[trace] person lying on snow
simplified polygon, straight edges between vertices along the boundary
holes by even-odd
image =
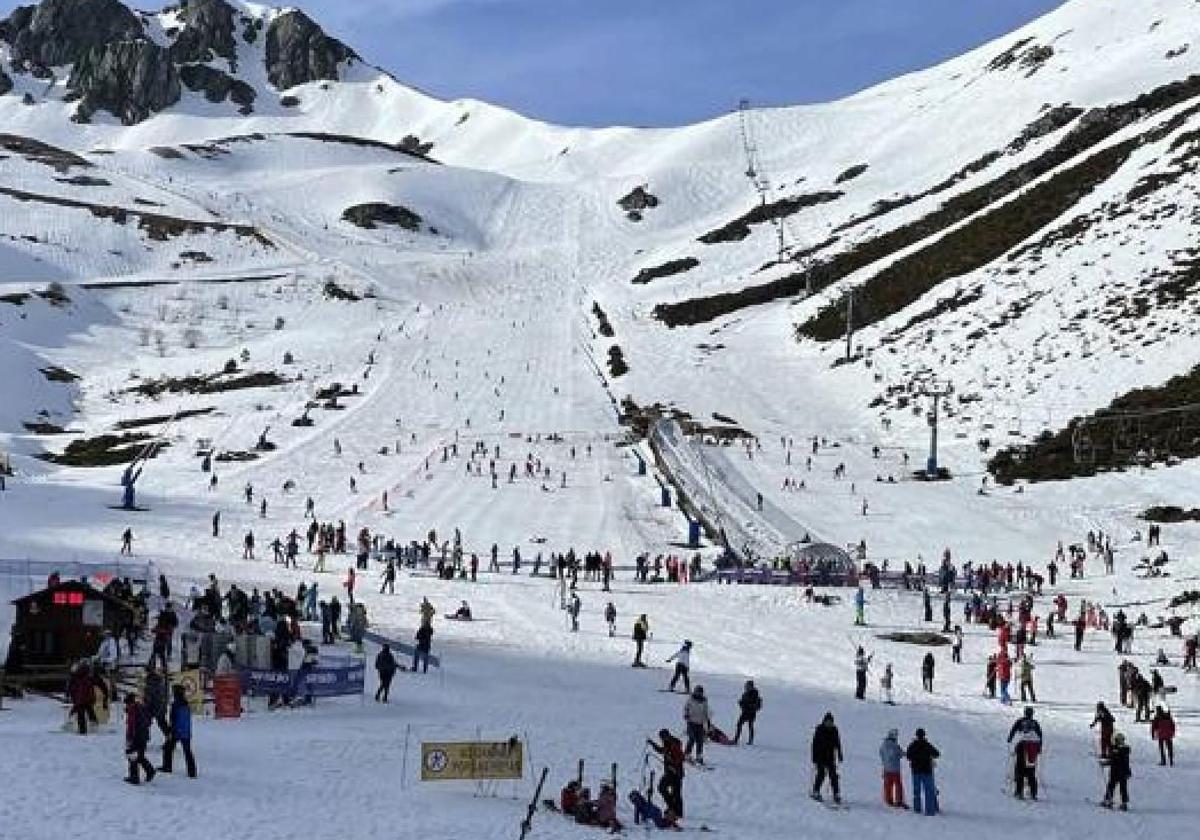
[[[678,819],[669,808],[665,811],[648,801],[641,791],[635,789],[629,793],[628,798],[634,809],[634,823],[639,824],[646,823],[659,829],[681,831],[682,829],[678,824]]]

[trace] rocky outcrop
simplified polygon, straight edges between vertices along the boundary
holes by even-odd
[[[345,210],[342,215],[343,220],[366,229],[375,229],[379,224],[394,225],[413,232],[419,232],[423,222],[422,216],[404,207],[378,202],[353,206]]]
[[[180,80],[189,90],[203,92],[207,100],[214,103],[220,103],[229,99],[239,106],[239,110],[244,116],[252,112],[256,94],[252,86],[221,71],[204,65],[185,65],[179,69]]]
[[[268,27],[266,39],[266,60],[268,79],[278,90],[285,90],[298,85],[318,80],[339,80],[339,64],[359,59],[358,55],[343,43],[325,34],[315,22],[302,12],[293,10],[276,17]]]
[[[87,122],[96,111],[105,110],[119,118],[124,125],[133,125],[176,103],[181,95],[180,78],[167,50],[149,41],[140,40],[114,43],[90,49],[76,62],[68,83],[69,99],[79,99],[79,105],[73,119],[78,122]]]
[[[0,68],[0,95],[4,95],[10,92],[13,88],[13,80]]]
[[[228,60],[232,69],[236,62],[235,21],[236,11],[223,0],[183,0],[178,16],[183,26],[170,50],[173,61],[182,64],[197,62],[211,62],[216,56]]]
[[[18,67],[50,67],[75,63],[88,53],[115,42],[132,40],[145,36],[142,24],[133,12],[117,0],[44,0],[39,5],[19,7],[5,20],[0,23],[0,38],[9,44],[14,64]]]

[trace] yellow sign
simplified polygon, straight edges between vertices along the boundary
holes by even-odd
[[[515,738],[505,742],[444,742],[422,743],[421,781],[474,780],[518,780],[523,778],[523,744]]]

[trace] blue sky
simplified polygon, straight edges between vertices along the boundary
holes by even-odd
[[[528,115],[560,123],[590,125],[671,125],[692,122],[728,111],[743,96],[759,104],[791,104],[836,98],[904,72],[929,66],[999,36],[1061,4],[1064,0],[291,0],[369,59],[408,83],[443,98],[474,97],[510,107]],[[17,3],[0,0],[4,13]]]

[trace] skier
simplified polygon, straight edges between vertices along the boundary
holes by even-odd
[[[711,725],[711,721],[708,703],[702,686],[697,685],[684,705],[683,714],[687,735],[687,743],[684,753],[686,758],[690,758],[694,746],[696,755],[696,764],[704,765],[703,752],[706,733]]]
[[[1095,716],[1089,728],[1095,728],[1098,724],[1100,728],[1100,737],[1099,752],[1101,759],[1107,759],[1110,754],[1115,722],[1114,717],[1103,702],[1097,702]]]
[[[126,528],[122,535],[122,542],[120,554],[125,555],[131,555],[132,551],[133,533],[131,528]]]
[[[918,728],[915,733],[915,738],[907,748],[906,755],[910,765],[913,787],[913,813],[924,813],[927,817],[938,814],[938,805],[937,790],[934,779],[934,763],[941,753],[927,740],[924,729]]]
[[[828,777],[835,804],[841,804],[840,790],[837,765],[843,758],[840,736],[831,712],[827,712],[819,725],[815,729],[811,744],[811,757],[815,772],[814,782],[810,795],[814,800],[822,801],[821,789],[824,780]]]
[[[170,708],[170,730],[163,747],[163,760],[159,772],[172,773],[174,750],[177,744],[182,747],[188,778],[197,778],[197,767],[191,745],[192,733],[192,712],[183,686],[177,684],[172,687],[172,702]]]
[[[1023,717],[1014,723],[1010,730],[1007,741],[1010,745],[1016,739],[1014,767],[1015,797],[1022,800],[1027,785],[1029,790],[1031,799],[1036,800],[1038,791],[1037,762],[1042,749],[1043,737],[1040,725],[1034,718],[1034,711],[1032,707],[1026,707]]]
[[[255,539],[252,531],[248,531],[245,536],[243,542],[244,548],[243,555],[243,559],[254,559],[254,545]]]
[[[924,657],[922,663],[922,684],[925,691],[929,692],[933,692],[933,686],[935,666],[935,660],[932,652],[927,652]]]
[[[1119,789],[1121,799],[1120,810],[1124,811],[1128,810],[1128,781],[1131,776],[1131,752],[1123,734],[1117,732],[1113,737],[1113,742],[1110,756],[1101,760],[1101,764],[1108,767],[1109,771],[1104,798],[1101,805],[1106,808],[1113,808],[1113,794]]]
[[[212,517],[212,538],[219,538],[220,524],[220,511],[215,511]]]
[[[665,728],[659,731],[660,744],[648,739],[646,744],[662,758],[663,772],[658,787],[669,812],[682,819],[684,809],[682,791],[685,757],[682,743]]]
[[[954,637],[952,645],[952,662],[960,664],[962,663],[961,655],[963,643],[963,632],[960,625],[955,625],[954,630]]]
[[[866,603],[865,596],[865,592],[860,584],[854,596],[855,612],[854,624],[857,626],[866,626],[865,613],[865,607]]]
[[[389,559],[386,566],[380,590],[380,594],[384,594],[385,590],[394,595],[395,580],[396,578],[396,566],[394,560]]]
[[[611,601],[607,603],[605,611],[605,619],[608,625],[609,633],[609,637],[614,637],[616,630],[617,611],[613,603]]]
[[[733,743],[737,744],[740,739],[743,725],[747,725],[748,733],[748,745],[754,744],[756,716],[762,707],[762,698],[752,679],[745,682],[743,694],[738,702],[740,713],[737,721]]]
[[[635,653],[635,658],[631,667],[639,668],[643,668],[647,667],[642,659],[644,647],[646,641],[649,633],[649,625],[647,616],[643,614],[634,622],[632,636],[636,646]]]
[[[1000,683],[1000,700],[1003,705],[1011,705],[1011,698],[1009,692],[1009,688],[1011,677],[1012,663],[1006,652],[1002,651],[997,655],[996,664],[996,675]]]
[[[854,664],[856,680],[855,698],[859,700],[864,700],[867,683],[867,677],[869,668],[873,655],[867,655],[861,646],[857,648],[854,660]]]
[[[379,681],[379,685],[374,696],[375,702],[388,703],[390,685],[398,668],[397,663],[389,645],[385,643],[382,647],[375,660],[375,666],[377,670]]]
[[[692,648],[692,642],[685,639],[679,650],[665,661],[669,662],[675,661],[675,667],[674,673],[669,685],[668,690],[674,693],[677,682],[682,679],[684,686],[685,692],[690,692],[690,659]]]

